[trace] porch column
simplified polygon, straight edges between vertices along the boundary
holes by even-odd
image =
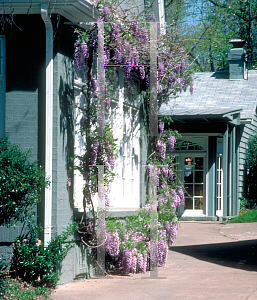
[[[222,206],[223,212],[222,214],[224,219],[227,217],[228,213],[228,191],[229,193],[228,186],[228,180],[229,182],[228,171],[228,130],[229,132],[228,123],[226,126],[226,130],[223,136],[223,159],[222,163],[223,175],[223,204]]]
[[[216,172],[216,154],[217,142],[217,138],[212,136],[209,136],[209,148],[208,175],[208,195],[206,198],[206,208],[207,216],[211,216],[214,217],[216,213],[215,205],[216,201],[216,194],[215,196],[216,186],[215,176]]]
[[[237,141],[236,136],[237,138],[236,132],[238,127],[236,126],[234,126],[232,131],[231,134],[231,139],[233,140],[232,149],[232,158],[231,162],[232,164],[232,176],[231,185],[232,183],[231,192],[231,215],[234,216],[238,215],[238,163],[237,148],[237,144],[236,146]]]

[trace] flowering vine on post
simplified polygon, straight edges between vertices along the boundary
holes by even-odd
[[[105,120],[105,116],[100,118],[98,113],[99,105],[99,92],[103,96],[104,110],[107,115],[110,108],[112,94],[109,93],[109,83],[106,79],[104,87],[99,85],[96,72],[99,41],[99,31],[98,24],[103,24],[105,33],[104,46],[104,64],[106,72],[118,69],[123,69],[125,79],[128,85],[134,77],[140,78],[141,91],[144,91],[144,100],[142,104],[146,113],[141,121],[145,125],[148,136],[148,156],[146,173],[149,179],[154,165],[156,169],[156,174],[158,222],[158,251],[157,255],[158,265],[162,266],[166,264],[168,246],[175,240],[178,227],[176,213],[177,208],[184,203],[183,187],[176,185],[174,166],[174,158],[172,154],[176,140],[177,133],[165,128],[165,118],[159,121],[157,136],[150,136],[149,132],[150,96],[150,23],[157,21],[151,10],[151,6],[137,10],[138,6],[129,6],[125,7],[117,0],[93,3],[100,16],[87,31],[77,29],[78,38],[74,51],[74,58],[77,75],[82,81],[82,89],[85,99],[84,107],[79,107],[82,114],[80,132],[84,139],[85,145],[83,155],[77,157],[80,163],[76,167],[83,175],[84,182],[83,195],[84,218],[81,220],[79,232],[83,243],[93,247],[98,247],[95,231],[95,227],[97,223],[93,201],[93,197],[98,191],[98,170],[97,165],[104,165],[105,204],[107,208],[109,204],[108,188],[115,175],[113,171],[117,154],[117,141],[113,136],[111,125]],[[143,210],[139,210],[138,215],[126,218],[126,224],[107,218],[105,240],[106,265],[108,269],[115,268],[122,268],[125,273],[145,272],[149,268],[150,238],[149,201]],[[186,55],[181,44],[177,45],[173,40],[170,32],[166,33],[158,29],[158,39],[157,76],[158,80],[157,109],[164,103],[168,103],[169,99],[188,87],[192,86],[190,74],[186,70]],[[92,212],[92,218],[87,218],[87,208]],[[66,183],[70,186],[70,180]]]

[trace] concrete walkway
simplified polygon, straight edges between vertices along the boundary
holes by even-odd
[[[218,299],[249,300],[257,299],[257,223],[231,224],[224,225],[219,222],[191,221],[181,221],[177,238],[168,253],[168,258],[166,266],[158,269],[158,273],[159,277],[167,277],[164,279],[145,279],[149,274],[138,274],[126,276],[115,276],[111,278],[88,279],[59,286],[50,298],[56,300],[89,299],[94,300],[98,299],[104,300],[123,299],[127,300],[148,299],[152,300],[161,299],[172,299],[188,300],[201,299],[214,300]]]

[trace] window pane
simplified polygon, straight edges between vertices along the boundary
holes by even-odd
[[[187,197],[188,196],[189,196],[190,195],[191,196],[193,196],[193,186],[191,185],[185,185],[185,187],[186,193],[185,193]],[[187,194],[187,193],[190,194],[188,195]]]
[[[203,185],[195,185],[195,196],[203,196]]]
[[[185,183],[193,183],[193,172],[191,171],[185,171],[184,174],[184,179]]]
[[[198,170],[203,170],[203,157],[196,157],[195,160],[195,169]]]
[[[195,209],[201,209],[202,211],[203,207],[203,198],[195,198]]]
[[[186,159],[185,157],[184,166],[184,179],[185,183],[193,183],[193,158],[189,157],[187,157]]]
[[[191,157],[186,157],[185,160],[185,164],[184,162],[185,168],[186,169],[191,169],[189,170],[193,169],[194,165],[194,159]]]
[[[195,182],[198,183],[203,183],[203,171],[195,171]]]
[[[185,208],[188,209],[193,209],[193,202],[192,198],[190,198],[186,197],[185,200]]]

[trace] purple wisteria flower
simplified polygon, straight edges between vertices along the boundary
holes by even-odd
[[[114,151],[112,150],[109,157],[109,162],[112,167],[113,169],[115,165],[115,162]]]
[[[126,66],[126,71],[125,69],[126,73],[126,78],[129,79],[130,78],[131,66]]]
[[[149,87],[150,83],[150,76],[148,75],[145,76],[146,87]]]
[[[71,178],[67,178],[67,187],[70,187],[71,185]]]
[[[110,8],[107,6],[105,6],[103,10],[104,12],[104,21],[107,22],[110,20]]]
[[[89,225],[89,229],[92,233],[94,226],[94,219],[92,218]]]
[[[104,65],[108,65],[109,64],[110,56],[110,50],[106,50],[105,52],[104,61]]]
[[[175,69],[177,74],[178,74],[179,77],[180,74],[181,66],[179,65],[177,65]]]
[[[180,198],[182,206],[183,205],[185,205],[185,198],[184,193],[182,187],[179,187],[178,190],[178,194]]]
[[[160,152],[161,156],[161,160],[163,161],[165,160],[166,150],[166,144],[162,142],[159,140],[157,142],[157,146]]]
[[[110,204],[110,200],[109,195],[106,191],[105,196],[105,206],[108,211],[108,209]]]
[[[158,69],[159,73],[159,77],[162,78],[164,74],[164,64],[161,62],[159,62]]]
[[[106,247],[106,252],[107,250],[112,257],[118,256],[120,252],[120,248],[119,247],[121,242],[117,230],[107,236],[105,245]]]
[[[156,22],[157,21],[155,15],[153,13],[152,16],[151,16],[153,21]]]
[[[166,242],[163,240],[159,240],[158,243],[158,266],[160,266],[160,267],[165,265],[166,263],[168,250],[168,246]]]
[[[180,205],[181,204],[181,200],[176,191],[173,189],[172,192],[173,203],[171,204],[174,209],[177,209]]]
[[[139,55],[135,47],[134,47],[132,52],[131,55],[132,55],[131,62],[132,66],[136,67],[136,69],[137,69],[139,62]]]
[[[107,113],[110,108],[111,102],[111,101],[110,97],[107,97],[105,100],[105,105]]]
[[[169,179],[172,181],[174,178],[174,174],[172,169],[170,167],[169,172]]]
[[[147,167],[147,177],[151,177],[151,174],[153,166],[152,164],[148,164]]]
[[[139,71],[140,69],[140,78],[142,81],[145,77],[145,71],[144,66],[140,66]]]
[[[113,28],[113,32],[112,32],[115,37],[118,37],[119,35],[119,29],[116,23],[113,23],[112,28]]]
[[[165,160],[166,150],[166,144],[164,143],[162,143],[161,150],[161,160],[164,161]]]
[[[96,164],[97,159],[98,147],[98,142],[97,142],[93,144],[91,154],[91,163],[94,167]]]
[[[88,52],[87,45],[84,40],[81,44],[81,52],[84,59],[88,58]]]
[[[97,45],[97,38],[94,38],[90,39],[89,43],[89,47],[91,48],[95,48]]]
[[[81,42],[77,41],[74,46],[75,50],[74,48],[74,56],[75,66],[77,70],[80,70],[81,68],[81,48],[80,43]]]
[[[146,273],[146,266],[145,262],[144,257],[141,253],[138,253],[137,256],[137,272],[140,273],[138,272]]]
[[[105,145],[105,149],[107,156],[107,160],[110,165],[114,168],[115,163],[115,159],[114,152],[112,149],[112,147],[109,142],[110,141],[106,141]]]
[[[92,92],[95,96],[97,93],[97,82],[94,77],[93,79],[92,77],[91,82],[91,86]]]
[[[149,38],[148,37],[147,31],[145,27],[142,27],[141,30],[141,34],[140,32],[141,38],[144,42],[145,41]]]
[[[104,116],[103,118],[100,114],[98,117],[98,124],[101,134],[104,130],[105,126],[105,121]]]
[[[176,217],[175,217],[172,222],[167,221],[166,224],[165,229],[167,234],[168,240],[168,246],[171,246],[175,240],[177,235],[178,225],[178,221]]]
[[[164,123],[163,122],[159,122],[159,130],[161,134],[163,133],[164,129]]]
[[[122,265],[124,273],[127,273],[127,275],[130,271],[132,264],[132,254],[131,252],[127,250],[127,252],[126,250],[123,256]]]
[[[132,27],[132,28],[134,35],[137,35],[138,31],[138,22],[133,22]]]
[[[169,151],[171,151],[171,153],[174,149],[175,144],[176,142],[176,138],[174,136],[170,136],[168,139],[169,143]]]
[[[164,178],[167,178],[169,173],[169,169],[167,164],[166,166],[162,168],[162,173]]]
[[[137,265],[137,250],[138,249],[134,248],[132,250],[132,260],[131,267],[131,271],[134,275],[136,273]]]

